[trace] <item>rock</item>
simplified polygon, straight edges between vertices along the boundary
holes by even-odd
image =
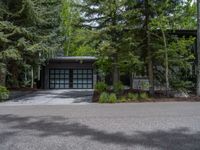
[[[188,98],[189,96],[189,94],[187,92],[183,91],[175,91],[174,93],[173,91],[173,95],[172,93],[173,97],[178,98]]]

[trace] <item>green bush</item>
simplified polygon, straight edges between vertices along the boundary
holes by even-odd
[[[127,97],[129,101],[134,101],[138,100],[138,94],[128,93]]]
[[[101,93],[99,100],[100,103],[107,103],[109,100],[109,94],[105,92]]]
[[[176,80],[172,81],[171,80],[171,84],[172,88],[178,91],[187,91],[187,90],[192,88],[193,87],[194,87],[193,83],[190,81]]]
[[[3,101],[8,99],[9,97],[9,92],[6,87],[2,86],[0,86],[0,101]]]
[[[115,83],[113,86],[113,89],[116,94],[121,94],[122,93],[124,89],[124,86],[121,82],[117,82],[119,83]]]
[[[105,92],[106,91],[108,87],[106,83],[102,82],[98,82],[95,87],[95,90],[99,92],[100,93]]]
[[[121,96],[123,97],[120,97],[119,102],[123,102],[121,103],[127,102],[127,100],[125,96]]]
[[[117,101],[117,97],[115,93],[113,93],[109,95],[109,103],[116,103]]]
[[[140,93],[139,98],[141,100],[145,100],[149,99],[149,95],[148,94],[143,92],[144,93]]]

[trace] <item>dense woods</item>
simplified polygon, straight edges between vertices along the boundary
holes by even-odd
[[[30,0],[0,0],[0,73],[1,82],[6,84],[7,87],[33,87],[35,81],[39,79],[40,66],[48,59],[62,53],[66,56],[95,56],[99,59],[96,64],[99,68],[98,73],[103,81],[106,75],[112,74],[113,83],[119,83],[121,75],[129,75],[132,79],[137,76],[147,76],[149,80],[149,86],[150,92],[153,96],[155,85],[163,85],[166,90],[166,95],[171,88],[178,89],[191,89],[195,87],[196,77],[191,73],[191,69],[194,65],[195,57],[192,47],[196,38],[192,37],[178,36],[176,30],[196,30],[197,22],[196,16],[197,14],[196,3],[191,0],[128,0]]]

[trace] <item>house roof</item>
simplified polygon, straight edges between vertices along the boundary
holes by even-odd
[[[56,62],[60,61],[58,62],[62,61],[63,62],[64,61],[69,62],[80,61],[84,61],[88,62],[89,61],[90,62],[94,62],[98,59],[96,57],[90,56],[63,56],[61,57],[56,57],[49,60],[52,61],[56,61]]]

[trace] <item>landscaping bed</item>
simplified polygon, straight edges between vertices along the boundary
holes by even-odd
[[[125,102],[130,103],[148,102],[180,102],[184,101],[193,102],[200,102],[200,97],[198,97],[194,95],[190,95],[190,97],[184,98],[178,97],[178,98],[159,96],[155,95],[154,97],[149,97],[148,99],[132,100],[133,101],[127,100],[123,101],[117,100],[117,103],[121,103]],[[99,102],[100,94],[99,92],[95,91],[93,95],[93,97],[92,101],[95,103]]]
[[[178,102],[181,101],[196,102],[200,102],[200,97],[198,97],[194,95],[188,95],[188,97],[174,97],[171,95],[167,97],[164,91],[156,91],[153,97],[146,91],[142,90],[124,89],[121,85],[117,85],[117,86],[112,88],[108,88],[105,84],[101,83],[99,83],[96,87],[96,88],[93,95],[93,102],[106,103],[125,103],[123,102],[129,103],[148,102],[167,102],[174,101]]]

